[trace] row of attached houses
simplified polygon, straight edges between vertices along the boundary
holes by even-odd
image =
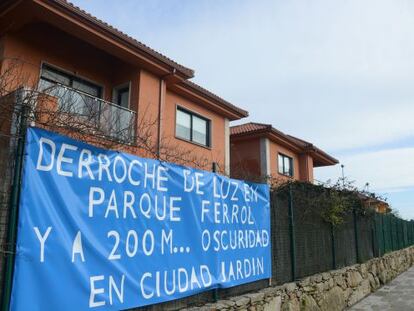
[[[308,142],[286,134],[276,129],[272,125],[257,123],[247,123],[231,127],[231,171],[233,176],[242,178],[247,176],[251,178],[264,177],[272,177],[284,181],[291,179],[309,182],[313,182],[313,168],[338,164],[337,160],[312,144]]]
[[[160,152],[167,140],[169,148],[177,148],[182,152],[170,161],[210,170],[214,169],[234,177],[253,178],[269,176],[313,182],[313,167],[335,165],[337,160],[308,142],[281,132],[269,125],[257,123],[248,123],[230,127],[230,122],[247,117],[249,113],[190,81],[194,76],[194,71],[177,63],[64,0],[7,0],[0,3],[0,73],[8,72],[13,64],[20,63],[11,83],[6,83],[10,92],[20,87],[35,87],[46,93],[52,86],[55,90],[47,94],[52,98],[51,105],[62,106],[61,98],[54,100],[62,91],[76,99],[76,105],[67,111],[76,115],[87,114],[89,105],[97,105],[100,109],[92,109],[102,121],[107,114],[119,116],[114,124],[104,124],[107,132],[116,138],[113,127],[121,129],[128,144],[123,149],[140,156],[155,156],[141,149],[135,138],[143,132],[142,123],[154,128],[146,138]],[[180,154],[192,156],[193,161],[184,161]],[[195,166],[196,158],[202,159]],[[17,74],[23,79],[16,79]]]

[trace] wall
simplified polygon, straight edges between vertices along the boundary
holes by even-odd
[[[197,104],[175,93],[167,88],[164,109],[162,113],[163,127],[162,132],[164,138],[176,146],[192,153],[201,159],[207,160],[204,169],[211,170],[213,161],[219,164],[220,171],[224,171],[225,167],[225,118],[200,105]],[[176,109],[177,105],[182,107],[201,116],[210,120],[210,135],[211,146],[207,147],[199,145],[180,139],[175,136],[175,127]]]
[[[275,311],[279,310],[286,311],[306,310],[319,311],[338,311],[343,310],[359,301],[409,268],[414,264],[414,246],[387,254],[382,257],[372,259],[363,264],[359,264],[307,277],[297,282],[288,283],[281,286],[265,288],[257,292],[221,300],[216,303],[212,303],[197,307],[189,308],[185,310],[226,310]]]
[[[263,175],[261,167],[262,167],[262,159],[266,158],[266,155],[261,157],[261,152],[265,152],[265,149],[261,150],[260,145],[261,137],[249,137],[251,138],[237,139],[231,139],[231,168],[232,176],[236,177],[249,175],[254,177],[258,177]],[[270,174],[274,177],[281,180],[290,180],[290,177],[278,173],[278,154],[281,153],[292,158],[294,163],[293,172],[293,179],[308,181],[313,181],[313,172],[311,176],[307,170],[309,169],[304,161],[306,159],[311,166],[310,170],[313,171],[313,166],[312,162],[290,150],[268,139],[268,153],[269,157],[268,162],[270,166]]]
[[[152,144],[157,144],[158,134],[159,103],[160,99],[160,79],[154,75],[146,71],[142,70],[140,74],[139,85],[138,108],[137,119],[138,127],[137,131],[144,131],[144,128],[140,127],[150,127]],[[142,154],[146,157],[151,157],[151,154]]]
[[[242,178],[247,179],[257,177],[261,175],[260,148],[260,138],[252,138],[248,139],[240,140],[230,139],[230,170],[232,178]]]
[[[314,179],[313,174],[313,159],[310,155],[306,154],[302,154],[300,155],[299,156],[299,167],[300,171],[299,174],[299,178],[302,182],[303,181],[313,182]]]
[[[30,24],[19,31],[15,33],[6,35],[5,57],[18,59],[23,62],[23,67],[21,70],[24,75],[23,83],[32,88],[38,80],[42,62],[45,62],[101,85],[104,90],[104,99],[108,100],[112,100],[112,88],[116,85],[118,81],[112,82],[112,76],[116,69],[121,67],[121,62],[113,57],[94,47],[61,31],[41,23],[36,24]]]
[[[278,173],[278,154],[280,153],[290,157],[293,159],[294,166],[293,169],[293,179],[297,179],[297,181],[300,177],[300,174],[299,159],[298,155],[294,152],[272,141],[271,140],[269,145],[270,151],[270,168],[271,174],[275,177],[282,179],[288,180],[292,178],[283,175]]]
[[[204,107],[179,96],[167,89],[166,83],[162,82],[161,78],[143,69],[130,64],[115,57],[75,37],[44,23],[35,23],[27,25],[18,31],[4,36],[0,40],[0,51],[4,50],[4,57],[22,60],[21,65],[16,75],[22,77],[12,86],[11,90],[22,84],[31,87],[37,87],[42,61],[93,82],[103,87],[103,98],[108,101],[112,101],[112,94],[113,88],[125,83],[131,82],[130,106],[131,110],[137,111],[137,130],[139,136],[142,131],[142,125],[151,126],[151,143],[154,147],[157,143],[160,129],[163,141],[169,141],[169,146],[180,150],[176,153],[189,154],[204,161],[203,168],[211,171],[212,162],[218,162],[223,172],[225,168],[225,118]],[[181,140],[175,138],[175,107],[177,103],[204,116],[212,121],[212,146],[207,148]],[[138,148],[127,148],[127,150],[140,156],[148,157],[155,156]],[[177,159],[171,161],[194,166],[192,162],[181,162]],[[161,125],[159,128],[158,120],[161,116]]]

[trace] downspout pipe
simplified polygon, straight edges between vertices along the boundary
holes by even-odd
[[[173,76],[176,74],[176,69],[174,68],[171,73],[169,73],[165,75],[160,78],[159,89],[158,113],[157,132],[157,148],[156,152],[157,154],[157,158],[159,159],[161,155],[161,141],[162,137],[161,132],[162,128],[161,126],[162,112],[163,104],[165,101],[165,94],[164,90],[165,86],[165,82],[168,77]]]

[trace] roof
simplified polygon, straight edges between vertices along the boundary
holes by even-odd
[[[182,83],[187,87],[188,87],[203,94],[205,96],[209,97],[218,102],[224,106],[228,109],[232,110],[239,115],[240,118],[249,116],[248,115],[248,111],[247,111],[236,106],[227,101],[206,89],[193,82],[189,80],[184,80]]]
[[[319,166],[332,165],[339,163],[339,161],[322,150],[318,148],[311,143],[301,139],[284,133],[276,129],[270,124],[267,124],[252,122],[242,124],[240,125],[230,127],[230,132],[231,138],[242,137],[246,137],[244,138],[255,136],[268,135],[270,139],[278,143],[280,143],[296,152],[303,153],[309,153],[314,158],[315,162],[315,166]]]
[[[244,124],[233,126],[230,129],[230,133],[231,135],[235,135],[249,133],[263,130],[269,127],[271,127],[271,125],[258,123],[249,122]]]
[[[194,70],[193,70],[182,65],[146,45],[87,12],[68,1],[64,0],[29,0],[23,1],[8,0],[0,2],[0,14],[14,8],[21,3],[29,5],[21,9],[30,12],[35,12],[30,8],[34,7],[42,9],[42,16],[46,16],[43,11],[52,12],[60,19],[63,18],[71,22],[78,24],[85,25],[89,32],[98,32],[100,37],[103,35],[108,38],[109,42],[115,42],[124,46],[149,62],[153,62],[162,67],[162,74],[176,84],[192,92],[195,91],[199,97],[206,97],[206,102],[214,102],[218,112],[223,114],[231,120],[236,120],[248,116],[248,112],[226,101],[220,97],[190,81],[186,80],[194,77]]]
[[[371,194],[358,192],[356,196],[368,205],[366,206],[370,206],[375,207],[382,206],[385,208],[387,212],[390,212],[392,210],[388,203],[384,200],[376,197]]]
[[[335,164],[339,163],[339,161],[335,158],[331,156],[311,143],[302,139],[295,137],[291,135],[287,135],[292,139],[295,140],[298,144],[302,145],[303,148],[314,152],[324,157],[324,158],[328,158]]]
[[[178,63],[157,51],[153,49],[132,37],[114,27],[92,15],[84,10],[68,1],[64,0],[42,0],[46,2],[51,2],[61,6],[63,8],[65,8],[87,19],[101,27],[101,28],[114,34],[120,38],[132,44],[143,52],[147,53],[152,56],[181,72],[185,74],[189,78],[194,77],[194,70],[186,67]]]

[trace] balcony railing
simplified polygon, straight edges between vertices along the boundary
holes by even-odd
[[[100,134],[105,138],[112,139],[125,143],[133,143],[135,135],[136,112],[115,104],[90,95],[81,91],[61,85],[56,84],[52,86],[49,84],[47,88],[41,84],[39,89],[43,92],[57,98],[59,113],[65,114],[69,114],[74,117],[83,122]]]

